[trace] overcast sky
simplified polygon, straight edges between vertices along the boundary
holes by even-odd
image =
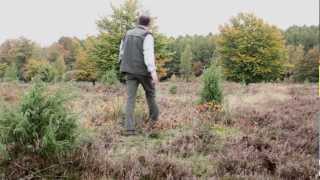
[[[231,16],[235,16],[240,12],[253,12],[267,21],[284,29],[292,25],[317,25],[319,17],[318,13],[319,9],[318,0],[217,0],[140,0],[140,4],[145,10],[149,10],[153,16],[158,18],[157,23],[160,31],[168,35],[173,36],[188,34],[207,34],[210,32],[217,33],[219,25],[228,22]],[[124,0],[0,0],[0,43],[9,38],[15,38],[24,36],[37,42],[43,45],[48,45],[53,42],[58,40],[61,36],[76,36],[80,38],[84,38],[89,35],[97,35],[96,20],[103,16],[112,14],[110,6],[111,2],[118,4]]]

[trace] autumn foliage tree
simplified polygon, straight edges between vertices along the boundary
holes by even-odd
[[[22,80],[26,80],[23,77],[24,71],[26,70],[25,67],[28,61],[28,59],[35,58],[41,58],[41,49],[39,45],[32,41],[23,37],[21,37],[22,38],[8,40],[3,43],[0,47],[0,62],[1,64],[5,64],[10,67],[13,63],[16,68],[17,68],[18,78],[18,79]]]
[[[45,56],[47,61],[52,64],[53,68],[55,68],[55,69],[57,73],[57,80],[61,80],[66,72],[67,70],[67,65],[66,65],[64,57],[65,51],[62,45],[58,43],[53,43],[52,45],[44,49]]]
[[[73,70],[75,65],[77,55],[78,55],[81,45],[80,41],[78,38],[66,37],[62,37],[58,40],[58,44],[61,49],[60,51],[63,56],[63,57],[66,67],[67,70]]]
[[[286,52],[284,40],[280,30],[276,27],[268,24],[261,19],[252,14],[241,13],[236,17],[232,17],[230,24],[223,25],[220,29],[221,33],[218,39],[218,57],[224,68],[225,76],[228,80],[232,80],[238,82],[252,83],[266,81],[272,81],[282,77],[283,69],[283,63],[286,58]]]
[[[97,77],[97,68],[95,61],[92,60],[88,55],[88,54],[86,50],[81,50],[77,56],[75,67],[77,73],[76,74],[76,80],[83,81],[96,81]]]
[[[168,73],[169,69],[167,68],[167,64],[171,62],[174,52],[173,52],[169,49],[169,45],[171,41],[171,39],[160,33],[156,33],[154,34],[155,42],[156,61],[156,63],[158,75],[160,78],[161,79],[167,77],[169,72]]]

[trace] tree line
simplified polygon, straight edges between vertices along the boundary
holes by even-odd
[[[253,14],[240,13],[236,17],[232,17],[229,23],[220,27],[220,33],[216,34],[170,37],[158,32],[155,22],[152,26],[152,32],[155,38],[155,45],[157,69],[161,79],[167,79],[174,75],[179,76],[184,79],[188,80],[193,76],[200,76],[207,67],[213,62],[218,62],[223,68],[223,73],[226,79],[238,82],[252,83],[257,82],[289,79],[298,82],[308,81],[313,82],[318,81],[319,46],[318,39],[319,29],[315,26],[292,26],[285,30],[280,29],[267,23]],[[48,82],[60,80],[93,81],[102,80],[109,77],[123,78],[119,71],[118,57],[120,40],[124,37],[127,30],[135,26],[139,10],[137,0],[128,0],[119,6],[112,6],[113,14],[97,20],[97,26],[100,34],[82,39],[75,37],[62,37],[56,42],[47,47],[42,47],[35,42],[24,37],[7,40],[0,45],[0,79],[5,80],[19,80],[27,82],[38,76],[43,80]]]

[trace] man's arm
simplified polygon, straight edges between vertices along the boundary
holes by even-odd
[[[152,35],[150,34],[148,34],[145,39],[144,42],[143,46],[144,54],[144,61],[147,67],[148,71],[151,75],[153,80],[153,83],[157,83],[159,82],[158,77],[156,71],[155,59],[154,48],[154,39]]]
[[[122,56],[124,52],[123,47],[123,39],[122,39],[120,44],[119,51],[119,57],[118,62],[120,63],[122,59]]]

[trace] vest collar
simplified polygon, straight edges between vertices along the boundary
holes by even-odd
[[[147,30],[147,27],[142,25],[137,25],[138,28],[142,29]]]

